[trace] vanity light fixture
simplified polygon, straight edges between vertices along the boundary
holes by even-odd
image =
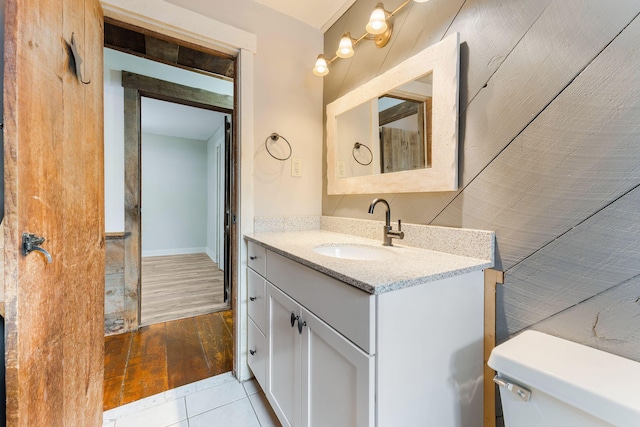
[[[340,40],[338,48],[336,52],[336,56],[330,59],[326,59],[323,54],[319,54],[312,72],[317,76],[324,76],[328,74],[329,70],[328,66],[338,58],[348,58],[354,55],[354,47],[363,40],[373,40],[378,48],[385,47],[390,39],[392,32],[392,24],[390,19],[413,1],[417,3],[423,3],[430,0],[407,0],[392,12],[385,10],[383,5],[380,1],[375,7],[366,26],[366,31],[360,38],[352,38],[349,32],[344,33]]]

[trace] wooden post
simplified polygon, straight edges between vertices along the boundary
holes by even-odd
[[[5,299],[4,294],[4,218],[0,224],[0,316],[5,317],[4,303]]]
[[[504,272],[491,269],[485,269],[484,272],[484,427],[496,427],[496,413],[495,408],[496,400],[495,387],[493,381],[495,373],[487,364],[491,352],[495,346],[496,322],[496,285],[504,283]]]

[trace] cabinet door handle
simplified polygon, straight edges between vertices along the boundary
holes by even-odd
[[[303,328],[303,327],[307,325],[306,322],[307,321],[302,321],[298,316],[298,330],[300,335],[302,334]]]
[[[252,260],[256,260],[258,257],[254,255],[253,255],[249,257],[251,261]]]
[[[256,354],[257,352],[257,350],[249,350],[250,355],[252,355],[252,356]]]
[[[290,319],[291,323],[291,327],[294,327],[296,320],[300,319],[298,318],[300,317],[296,316],[294,312],[291,312],[291,317]]]
[[[258,297],[249,297],[250,301],[255,301],[257,298]]]

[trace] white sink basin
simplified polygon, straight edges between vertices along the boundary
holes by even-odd
[[[391,249],[380,246],[374,246],[355,244],[332,244],[313,247],[313,251],[319,254],[340,259],[361,260],[380,260],[392,258],[398,255]]]

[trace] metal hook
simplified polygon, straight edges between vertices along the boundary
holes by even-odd
[[[75,67],[76,74],[80,82],[86,85],[91,83],[91,80],[85,81],[83,80],[82,73],[81,65],[83,61],[78,51],[77,45],[75,39],[75,35],[76,34],[72,33],[70,46]]]
[[[41,247],[42,243],[46,240],[44,237],[40,237],[34,234],[24,232],[22,235],[22,255],[25,256],[34,251],[42,253],[46,258],[48,263],[52,263],[52,258],[48,251]]]

